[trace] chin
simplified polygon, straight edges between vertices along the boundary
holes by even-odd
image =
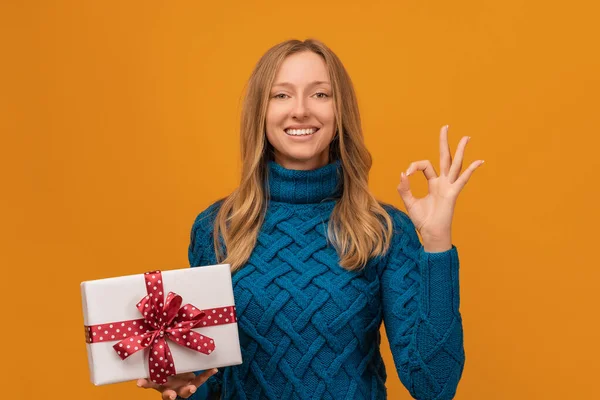
[[[284,158],[290,162],[299,163],[314,163],[312,162],[320,163],[323,157],[319,154],[313,153],[308,154],[306,153],[298,153],[290,152],[285,154]]]
[[[300,161],[308,161],[317,158],[320,154],[313,152],[300,151],[296,151],[292,150],[285,153],[285,156],[292,159]]]

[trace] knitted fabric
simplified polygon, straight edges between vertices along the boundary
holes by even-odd
[[[371,259],[362,271],[348,271],[339,266],[339,258],[333,246],[327,240],[327,223],[342,190],[341,163],[337,161],[310,171],[289,170],[270,160],[265,185],[270,197],[265,218],[254,249],[247,263],[232,276],[243,364],[222,368],[192,398],[205,399],[208,391],[221,391],[222,399],[385,399],[387,372],[380,353],[380,326],[384,323],[398,377],[415,399],[453,399],[464,367],[463,329],[459,306],[459,261],[456,247],[444,252],[430,253],[424,251],[413,224],[406,214],[391,205],[380,203],[393,219],[394,230],[391,249],[383,256]],[[217,264],[212,242],[213,222],[221,202],[217,201],[201,213],[192,226],[189,259],[191,267]]]

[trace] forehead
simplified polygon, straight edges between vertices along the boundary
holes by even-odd
[[[301,86],[316,81],[320,81],[329,82],[329,74],[325,63],[321,56],[313,52],[306,51],[299,53],[293,54],[287,57],[282,63],[275,77],[274,85],[283,82],[287,82],[292,84]]]

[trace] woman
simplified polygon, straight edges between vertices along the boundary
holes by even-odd
[[[440,132],[440,176],[429,161],[413,162],[401,176],[397,189],[409,214],[376,200],[368,188],[368,174],[373,161],[364,143],[356,98],[351,81],[339,58],[321,42],[290,40],[274,46],[260,59],[253,72],[247,88],[241,124],[242,179],[238,188],[230,195],[212,204],[197,217],[192,229],[189,257],[191,267],[224,263],[231,264],[243,364],[210,371],[176,375],[163,387],[141,379],[138,386],[160,390],[163,399],[188,398],[206,381],[192,398],[255,399],[386,399],[386,371],[380,352],[380,325],[384,322],[398,376],[416,399],[453,399],[464,365],[463,330],[459,311],[458,254],[451,240],[451,222],[457,196],[481,161],[474,162],[460,175],[467,137],[462,138],[452,161],[447,139],[447,125]],[[422,170],[429,182],[428,196],[418,199],[411,194],[408,176]]]

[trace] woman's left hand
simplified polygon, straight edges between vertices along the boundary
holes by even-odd
[[[429,159],[411,163],[406,172],[401,173],[401,180],[397,188],[407,210],[409,216],[423,239],[424,250],[428,252],[439,252],[446,251],[452,248],[451,227],[454,209],[458,195],[468,181],[474,170],[483,164],[483,160],[474,161],[461,175],[464,151],[470,137],[466,136],[462,138],[458,145],[454,160],[452,159],[448,142],[448,124],[440,130],[440,163],[441,173],[439,177]],[[409,175],[417,171],[422,171],[428,181],[428,194],[422,198],[415,198],[410,191]]]

